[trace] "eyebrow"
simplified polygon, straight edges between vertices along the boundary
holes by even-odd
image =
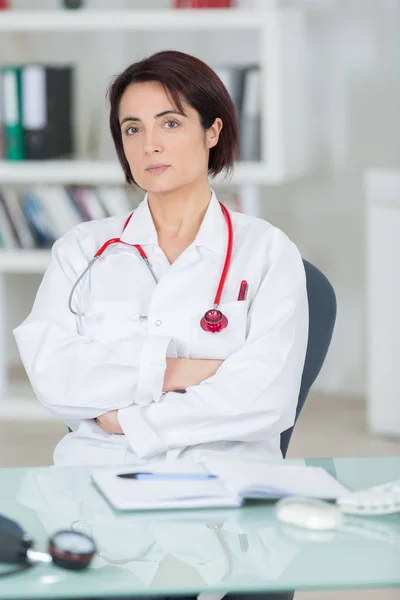
[[[179,115],[184,117],[187,116],[183,113],[178,111],[171,110],[167,110],[162,112],[155,115],[154,118],[156,119],[164,116],[168,114],[174,114]],[[137,117],[131,116],[127,116],[121,121],[120,126],[122,126],[125,122],[130,121],[140,121],[141,123],[141,119]]]

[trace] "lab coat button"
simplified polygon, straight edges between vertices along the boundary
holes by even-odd
[[[161,326],[162,322],[161,320],[157,320],[155,323],[155,324],[157,327]]]

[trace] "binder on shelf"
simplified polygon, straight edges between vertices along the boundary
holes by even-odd
[[[72,66],[49,66],[37,64],[23,66],[21,75],[22,83],[22,109],[25,152],[25,158],[35,160],[72,157],[73,151],[73,113]]]
[[[219,65],[214,67],[214,70],[221,80],[235,104],[239,127],[240,145],[240,160],[253,162],[261,160],[261,72],[258,65],[239,66],[237,65]]]
[[[4,136],[3,111],[3,86],[2,81],[3,75],[1,69],[0,70],[0,160],[4,159],[4,147],[5,145]]]
[[[5,153],[6,158],[10,160],[24,160],[24,148],[22,120],[21,83],[21,70],[19,66],[7,66],[2,69],[3,109]]]
[[[243,85],[244,73],[244,68],[236,65],[216,65],[214,70],[226,88],[236,108],[238,119],[242,109]]]
[[[29,65],[22,68],[21,76],[22,98],[22,117],[24,136],[25,159],[39,159],[43,157],[45,146],[45,139],[47,115],[46,90],[46,80],[45,67],[40,65]]]
[[[48,117],[50,144],[50,158],[68,158],[72,157],[74,151],[73,144],[73,66],[59,66],[57,67],[46,67],[46,74],[47,93],[48,111]]]
[[[84,2],[82,1],[84,0],[63,0],[63,7],[69,9],[77,9],[82,8]]]

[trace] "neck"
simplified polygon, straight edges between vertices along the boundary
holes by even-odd
[[[202,222],[211,198],[211,191],[207,180],[204,184],[193,187],[186,186],[170,192],[162,193],[148,192],[148,202],[156,230],[158,235],[164,237],[171,239],[189,239],[193,240],[196,236]]]

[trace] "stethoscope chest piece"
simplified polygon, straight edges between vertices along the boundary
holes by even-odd
[[[53,559],[53,563],[63,568],[71,570],[80,570],[88,567],[92,559],[96,552],[96,548],[94,540],[88,535],[79,532],[68,530],[56,532],[51,538],[49,544],[49,553]]]
[[[207,332],[212,333],[216,333],[226,328],[228,324],[228,320],[226,316],[218,309],[214,308],[207,311],[204,316],[201,320],[200,324],[202,329]]]

